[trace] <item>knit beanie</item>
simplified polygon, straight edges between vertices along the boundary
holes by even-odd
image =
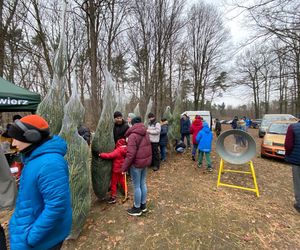
[[[8,131],[8,135],[13,138],[20,141],[28,143],[36,143],[41,141],[49,136],[50,134],[49,126],[46,120],[44,120],[41,116],[37,115],[29,115],[24,117],[19,120],[16,120],[10,127]],[[28,130],[38,131],[40,134],[40,140],[36,141],[29,136],[25,136],[25,132],[22,128],[18,126],[17,122],[21,122]]]
[[[152,118],[156,116],[154,114],[150,112],[148,115],[148,118]]]
[[[136,117],[137,116],[133,113],[129,113],[128,116],[128,117],[132,119]]]
[[[114,114],[114,118],[122,117],[122,113],[119,111],[115,111]]]
[[[137,123],[141,123],[141,117],[134,117],[131,122],[132,126],[133,125]]]

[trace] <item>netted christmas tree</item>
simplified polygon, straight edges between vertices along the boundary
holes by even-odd
[[[144,119],[144,124],[147,125],[149,121],[148,120],[148,115],[151,111],[153,106],[153,102],[151,98],[150,98],[148,103]]]
[[[111,75],[106,69],[104,73],[105,77],[105,85],[103,97],[103,107],[99,121],[96,129],[94,138],[92,142],[92,152],[93,150],[92,159],[91,169],[92,175],[92,184],[94,192],[99,199],[104,199],[109,188],[111,178],[111,174],[112,164],[111,160],[104,160],[98,157],[98,152],[109,152],[113,150],[115,145],[114,144],[113,135],[114,117],[113,119],[114,107],[116,106],[115,97],[115,84],[112,79]]]
[[[181,136],[180,135],[180,121],[181,117],[182,101],[182,94],[181,87],[179,86],[176,93],[176,97],[175,101],[174,110],[169,122],[169,131],[168,136],[169,134],[169,139],[171,142],[177,139],[179,140]]]
[[[120,91],[117,96],[118,96],[117,101],[117,103],[115,107],[114,111],[120,111],[122,113],[123,117],[126,117],[126,107],[125,94],[121,89]]]
[[[172,117],[171,108],[170,106],[167,106],[164,112],[163,117],[164,118],[168,120],[169,121],[170,121]]]
[[[83,123],[85,110],[77,93],[77,87],[76,78],[73,76],[73,87],[72,94],[68,102],[64,108],[64,117],[60,136],[65,139],[68,145],[68,150],[65,157],[69,165],[69,179],[71,192],[72,206],[72,227],[71,232],[68,238],[75,239],[78,237],[84,225],[90,209],[91,203],[91,187],[90,162],[90,151],[87,142],[77,133],[78,126]]]
[[[65,30],[66,10],[67,6],[66,1],[63,8],[62,21],[62,27],[60,33],[60,40],[59,45],[57,50],[52,64],[53,66],[53,78],[52,83],[50,89],[45,97],[39,105],[37,111],[37,113],[47,120],[52,134],[57,134],[61,131],[62,122],[64,114],[63,112],[65,103],[65,89],[67,66],[67,50],[66,46],[65,37],[66,32]]]
[[[141,116],[140,111],[139,103],[137,103],[136,107],[134,109],[133,113],[137,116]]]

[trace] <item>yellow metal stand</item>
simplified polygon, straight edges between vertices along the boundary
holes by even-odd
[[[257,197],[259,197],[259,192],[255,174],[254,167],[252,161],[249,162],[250,170],[250,171],[229,170],[224,170],[224,162],[222,158],[221,158],[219,171],[218,176],[217,187],[221,186],[225,186],[234,188],[246,190],[251,191],[256,193]],[[224,172],[242,173],[245,174],[251,174],[253,178],[254,186],[256,188],[249,188],[241,186],[234,185],[223,183],[221,181],[221,174]]]

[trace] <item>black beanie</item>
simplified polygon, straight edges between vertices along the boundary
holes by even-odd
[[[138,117],[133,118],[131,122],[132,126],[133,125],[137,123],[141,123],[141,117],[137,116]]]
[[[114,118],[121,117],[123,117],[122,113],[119,111],[115,111],[114,114]]]
[[[154,114],[150,112],[148,115],[148,118],[152,118],[156,116]]]

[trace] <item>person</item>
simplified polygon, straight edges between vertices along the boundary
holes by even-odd
[[[120,170],[125,159],[127,151],[127,144],[125,139],[123,138],[122,138],[117,141],[115,149],[111,152],[107,153],[101,153],[100,152],[99,157],[103,159],[112,159],[113,161],[112,167],[111,188],[111,196],[108,201],[109,204],[113,204],[116,203],[117,190],[117,186],[119,182],[120,184],[124,191],[125,191],[125,179],[123,173],[120,173]]]
[[[125,138],[125,134],[129,127],[127,123],[127,122],[124,121],[122,113],[118,111],[115,111],[114,114],[114,122],[113,133],[115,145],[117,141],[122,138]]]
[[[190,134],[192,134],[192,141],[193,145],[192,154],[192,160],[195,161],[196,151],[197,153],[198,143],[196,141],[196,137],[198,133],[203,127],[203,123],[201,117],[202,116],[197,115],[196,116],[190,128]]]
[[[50,131],[48,123],[39,115],[28,115],[14,122],[9,129],[8,133],[13,139],[12,145],[17,147],[22,155],[24,166],[21,176],[15,209],[9,223],[10,248],[26,250],[33,249],[60,249],[64,240],[70,233],[72,221],[72,212],[70,191],[69,184],[69,174],[68,165],[64,158],[67,151],[67,146],[64,140],[58,136],[50,136]]]
[[[8,123],[6,127],[6,129],[2,135],[2,136],[6,138],[10,138],[8,134],[9,127],[11,126],[11,123]],[[14,123],[15,121],[15,120],[23,118],[21,116],[17,114],[18,115],[14,115],[12,120],[13,120]]]
[[[78,134],[86,141],[88,145],[90,145],[91,135],[90,129],[82,124],[78,127]]]
[[[168,122],[166,118],[162,118],[160,123],[161,127],[160,137],[159,142],[161,157],[161,161],[166,161],[166,149],[168,142]]]
[[[250,118],[248,118],[245,116],[244,115],[245,125],[245,131],[248,132],[248,130],[251,126],[251,122],[252,123]]]
[[[131,122],[134,117],[135,117],[137,116],[133,113],[129,113],[127,119],[128,126],[131,127],[132,126]]]
[[[238,127],[238,116],[234,116],[234,118],[231,123],[232,130],[233,129],[237,129]]]
[[[185,137],[187,141],[187,145],[189,149],[191,145],[190,144],[190,126],[191,126],[189,117],[185,114],[184,114],[181,119],[180,122],[180,127],[181,139],[184,143],[184,139]]]
[[[152,150],[149,135],[145,126],[141,121],[141,117],[136,117],[131,120],[132,127],[128,129],[125,135],[127,139],[127,150],[126,157],[121,169],[121,172],[125,172],[129,169],[132,180],[134,193],[134,202],[133,207],[127,210],[127,213],[132,216],[140,216],[143,212],[147,212],[147,207],[146,203],[147,199],[147,187],[146,183],[147,167],[151,166],[152,156]]]
[[[4,152],[0,146],[0,209],[13,208],[15,203],[15,199],[17,192],[16,183],[14,178],[11,174],[10,168],[6,158]],[[0,249],[2,250],[6,250],[7,246],[5,232],[1,224],[0,225]]]
[[[181,140],[176,139],[175,142],[174,147],[176,152],[179,153],[183,153],[185,151],[186,147],[185,143]]]
[[[220,122],[218,118],[216,118],[215,121],[215,130],[216,136],[217,138],[220,134],[222,130],[222,127]]]
[[[200,131],[199,132],[196,138],[196,140],[198,144],[199,157],[198,158],[198,167],[201,168],[202,166],[203,155],[205,154],[207,166],[207,170],[210,171],[212,171],[212,166],[210,156],[211,149],[213,137],[212,133],[208,125],[208,123],[204,122],[202,130]]]
[[[157,122],[154,114],[150,112],[148,115],[149,122],[148,125],[147,131],[149,135],[151,143],[152,151],[152,161],[151,166],[153,167],[153,171],[155,171],[159,170],[160,166],[159,147],[160,134],[161,130],[161,126],[159,122]]]
[[[299,122],[289,125],[287,131],[284,145],[285,147],[285,161],[291,164],[292,168],[293,181],[295,198],[294,208],[300,213],[300,121],[297,121]]]

